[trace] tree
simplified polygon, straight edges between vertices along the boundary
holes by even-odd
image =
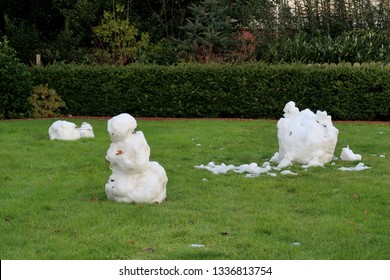
[[[194,4],[199,4],[200,0],[131,0],[129,7],[129,14],[131,21],[135,23],[136,27],[145,32],[149,33],[151,37],[151,40],[154,44],[164,38],[170,38],[177,37],[180,32],[179,27],[186,23],[186,19],[190,14],[189,7]]]
[[[3,21],[4,26],[0,26],[0,31],[4,33],[9,40],[9,45],[16,50],[18,58],[25,63],[31,63],[34,59],[36,53],[42,51],[49,42],[56,38],[57,34],[62,28],[63,17],[58,10],[52,4],[52,0],[42,0],[38,1],[26,0],[1,0],[2,4],[0,6],[0,16]]]
[[[190,8],[193,16],[187,19],[187,24],[181,27],[185,33],[185,38],[181,41],[181,45],[192,51],[192,52],[197,61],[203,62],[214,61],[223,61],[233,48],[234,35],[232,22],[226,13],[227,7],[223,7],[218,0],[204,0],[198,5],[192,5]]]
[[[125,10],[123,5],[116,5],[113,12],[105,11],[102,22],[101,24],[93,29],[96,36],[96,46],[100,55],[101,61],[113,64],[125,65],[135,61],[141,54],[141,52],[149,47],[149,35],[146,33],[139,34],[138,29],[129,23],[129,18],[122,19],[119,17],[123,16]]]

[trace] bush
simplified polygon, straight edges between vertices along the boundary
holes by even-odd
[[[145,50],[149,49],[150,45],[148,32],[139,34],[138,29],[130,23],[128,18],[124,19],[120,19],[120,15],[124,13],[124,5],[116,5],[116,12],[104,12],[104,16],[101,24],[93,29],[95,35],[97,39],[96,45],[98,49],[97,53],[102,63],[125,65],[133,62],[137,60]]]
[[[29,99],[31,104],[32,104],[33,110],[32,116],[35,118],[44,117],[54,117],[60,115],[60,108],[65,107],[65,102],[63,102],[61,98],[54,89],[50,89],[47,84],[43,85],[34,86],[34,91],[32,95]]]
[[[0,41],[0,93],[1,91],[0,100],[0,118],[11,118],[28,117],[31,113],[31,107],[28,101],[28,97],[32,94],[32,84],[31,75],[26,66],[20,62],[15,56],[15,52],[12,48],[8,46],[8,42],[5,38],[3,41]]]
[[[110,116],[125,112],[135,116],[182,117],[227,117],[279,119],[282,115],[284,106],[290,100],[294,100],[299,108],[326,111],[335,119],[348,120],[390,120],[390,81],[389,77],[390,67],[377,64],[354,66],[349,64],[329,65],[304,65],[300,64],[272,65],[255,63],[242,65],[222,64],[183,64],[176,66],[134,65],[123,67],[60,66],[34,67],[31,70],[36,84],[46,84],[55,89],[66,103],[70,114],[77,115]]]

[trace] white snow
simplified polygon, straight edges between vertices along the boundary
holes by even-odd
[[[194,167],[201,169],[205,169],[213,173],[214,174],[226,174],[228,171],[233,170],[237,167],[233,165],[227,165],[223,163],[221,165],[217,165],[213,162],[209,162],[206,166],[202,164]]]
[[[296,107],[294,102],[290,101],[285,105],[284,112],[284,117],[279,120],[277,125],[278,131],[278,135],[279,151],[274,155],[270,161],[278,163],[278,168],[284,168],[293,164],[294,162],[303,164],[307,167],[322,166],[332,160],[337,141],[339,130],[332,125],[331,116],[328,116],[326,112],[318,111],[315,114],[308,109],[301,111]]]
[[[263,173],[268,173],[271,169],[271,167],[268,162],[264,163],[261,168],[256,164],[258,163],[245,164],[238,166],[231,165],[227,165],[224,163],[219,164],[221,165],[217,165],[213,162],[209,162],[206,166],[202,164],[200,165],[195,166],[196,168],[201,169],[205,169],[213,173],[214,174],[225,174],[229,171],[233,171],[237,173],[248,173],[254,175],[254,176],[259,175]],[[246,176],[249,177],[251,176]]]
[[[296,163],[300,163],[305,170],[310,167],[318,166],[322,167],[331,161],[346,160],[344,161],[361,160],[361,155],[353,153],[349,146],[343,148],[340,158],[334,156],[334,151],[336,146],[339,130],[333,126],[330,116],[326,112],[318,111],[315,114],[308,109],[301,111],[296,107],[294,101],[289,101],[284,108],[284,117],[279,120],[277,125],[278,131],[278,135],[279,151],[274,154],[269,161],[263,163],[261,167],[256,163],[244,164],[238,166],[222,163],[218,165],[211,161],[206,165],[196,165],[195,168],[208,170],[214,174],[225,174],[230,171],[238,173],[246,173],[245,177],[250,178],[258,177],[261,174],[266,174],[272,176],[277,176],[277,174],[271,170],[279,171],[283,175],[299,175],[289,170],[281,170]],[[371,168],[361,163],[354,167],[342,167],[338,170],[347,171],[358,171]],[[271,165],[271,163],[277,163],[276,167]],[[336,163],[332,161],[331,165],[334,166]],[[384,154],[379,157],[385,157]]]
[[[258,175],[262,173],[266,173],[271,170],[271,167],[268,162],[266,162],[260,167],[256,164],[258,163],[244,164],[239,166],[234,169],[235,172],[240,173],[245,173],[243,172],[250,173],[256,175]]]
[[[368,167],[363,164],[365,163],[359,163],[354,167],[340,167],[339,170],[344,171],[360,171],[372,168],[370,167]]]
[[[281,174],[284,175],[298,175],[298,173],[295,173],[289,170],[285,170],[281,171]]]
[[[63,120],[58,120],[53,123],[49,128],[48,132],[49,134],[50,140],[77,140],[81,138],[93,138],[94,136],[92,126],[88,123],[84,122],[81,127],[79,127],[75,124],[71,122]]]
[[[360,161],[362,158],[360,154],[356,154],[347,146],[346,148],[342,148],[342,153],[341,151],[340,159],[344,161]]]
[[[114,201],[130,203],[134,202],[153,203],[155,202],[160,203],[166,199],[166,187],[168,179],[164,168],[157,162],[149,161],[150,153],[150,148],[142,132],[141,131],[133,132],[137,126],[137,121],[130,115],[125,113],[114,117],[108,120],[108,132],[112,142],[106,154],[106,160],[110,162],[110,167],[112,174],[105,186],[106,193],[109,199]]]
[[[190,244],[189,247],[196,248],[201,248],[205,246],[204,244]]]
[[[76,140],[81,138],[80,133],[76,124],[66,121],[62,120],[58,120],[53,123],[49,128],[48,132],[49,134],[50,140]]]
[[[92,127],[89,123],[85,122],[84,121],[79,129],[80,133],[80,137],[83,138],[94,138],[95,136],[93,132],[93,128]]]

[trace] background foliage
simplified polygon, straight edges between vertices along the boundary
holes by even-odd
[[[141,52],[147,50],[149,46],[149,34],[145,33],[139,34],[138,29],[131,24],[128,17],[123,20],[117,17],[124,13],[124,7],[119,5],[118,4],[114,12],[105,12],[101,24],[93,29],[96,37],[96,45],[101,58],[100,61],[104,63],[113,64],[125,65],[136,60],[138,57],[142,56]],[[139,35],[140,39],[137,38]]]
[[[0,4],[0,35],[5,35],[2,45],[7,41],[7,50],[1,50],[3,62],[15,68],[8,74],[11,68],[0,69],[3,86],[0,90],[2,105],[1,118],[29,116],[31,107],[25,98],[32,94],[32,85],[47,84],[56,91],[69,107],[63,113],[95,115],[110,115],[125,110],[141,116],[158,116],[278,118],[285,101],[294,100],[303,107],[317,108],[327,111],[338,119],[388,119],[389,68],[380,66],[390,63],[390,0],[293,0],[111,0],[43,0],[37,1],[3,0]],[[43,65],[48,68],[32,68],[33,82],[23,64],[34,64],[35,53],[42,54]],[[338,67],[305,67],[299,63],[312,64],[342,64]],[[378,62],[377,66],[349,67],[350,64],[363,63]],[[107,67],[109,65],[131,65],[128,69]],[[213,64],[205,67],[195,66],[193,62]],[[60,67],[73,63],[79,66]],[[289,67],[283,63],[293,63]]]
[[[34,87],[33,92],[29,99],[30,102],[33,108],[32,117],[37,118],[42,118],[59,116],[59,108],[66,106],[65,102],[63,102],[61,98],[57,95],[54,89],[48,88],[48,85],[38,85]]]
[[[97,63],[116,63],[116,61],[102,60],[99,45],[94,29],[101,25],[105,14],[112,13],[112,24],[118,25],[124,20],[138,31],[138,38],[142,33],[149,37],[150,47],[146,52],[139,53],[125,63],[137,61],[148,63],[173,64],[184,61],[237,61],[236,53],[242,51],[242,39],[240,35],[243,31],[251,33],[250,45],[255,49],[256,56],[249,58],[274,63],[282,61],[293,62],[328,63],[349,62],[390,61],[390,0],[293,0],[127,0],[44,0],[36,1],[14,0],[2,0],[0,4],[0,35],[6,35],[10,42],[10,46],[16,49],[18,57],[25,63],[33,63],[36,52],[42,54],[44,64],[51,64],[56,62]],[[116,13],[118,7],[123,7],[123,13]]]
[[[334,119],[353,120],[390,120],[390,81],[389,76],[390,68],[381,64],[365,64],[352,66],[348,64],[330,65],[315,65],[291,64],[270,65],[258,63],[238,64],[186,64],[173,66],[142,65],[136,64],[124,67],[103,66],[99,67],[70,65],[66,66],[36,67],[31,68],[34,84],[47,84],[57,92],[66,103],[68,110],[64,112],[74,115],[110,116],[123,112],[127,112],[135,116],[184,117],[231,117],[254,118],[280,118],[285,104],[292,99],[302,109],[308,108],[315,110],[327,111]]]
[[[0,40],[0,119],[5,118],[13,118],[30,116],[31,108],[28,98],[32,91],[32,82],[30,73],[25,65],[21,63],[15,55],[15,51],[8,45],[8,40]]]

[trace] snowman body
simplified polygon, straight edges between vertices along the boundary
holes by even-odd
[[[105,186],[105,190],[108,198],[113,201],[131,203],[160,203],[164,201],[166,197],[166,187],[168,179],[164,168],[158,162],[150,161],[150,148],[142,132],[140,131],[134,132],[137,125],[135,119],[128,114],[121,114],[114,117],[108,121],[108,130],[112,142],[106,154],[106,160],[110,163],[111,175]]]

